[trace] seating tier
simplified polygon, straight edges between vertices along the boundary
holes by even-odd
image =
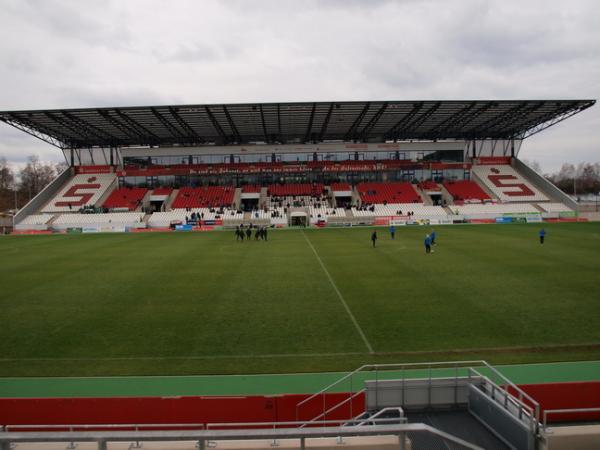
[[[422,201],[418,194],[411,183],[372,183],[366,182],[364,183],[359,183],[356,187],[363,203],[373,204],[394,203],[421,203]]]
[[[80,174],[73,177],[64,187],[60,189],[59,193],[42,208],[41,212],[46,213],[76,211],[85,206],[95,205],[116,178],[115,174],[111,173],[105,173],[101,174]]]
[[[187,208],[203,208],[226,207],[231,206],[234,196],[235,188],[230,186],[209,186],[196,188],[185,187],[180,189],[177,196],[172,205],[172,209]]]
[[[111,209],[126,209],[130,211],[133,211],[139,207],[144,197],[148,191],[148,189],[142,188],[120,188],[113,191],[106,200],[103,205],[104,208]]]
[[[458,181],[448,181],[443,183],[443,185],[452,196],[455,202],[469,202],[473,201],[482,202],[482,201],[491,200],[490,196],[475,182],[467,180],[462,180]]]
[[[502,201],[544,201],[548,200],[547,196],[542,193],[517,172],[511,165],[480,165],[473,166],[472,170],[483,183]]]

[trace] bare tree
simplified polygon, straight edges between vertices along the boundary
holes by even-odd
[[[536,160],[527,160],[525,159],[521,161],[523,162],[532,169],[539,174],[542,174],[542,169],[540,163]]]
[[[50,163],[42,163],[37,155],[32,155],[28,157],[28,161],[25,167],[19,172],[20,184],[20,189],[28,194],[29,198],[31,198],[39,192],[56,177],[56,168],[54,164]]]
[[[2,157],[0,160],[0,190],[8,190],[13,188],[15,179],[14,174],[12,170],[8,164],[6,158]]]

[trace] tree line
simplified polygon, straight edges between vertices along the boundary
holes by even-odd
[[[15,173],[4,157],[0,158],[0,211],[12,210],[23,206],[68,167],[66,163],[62,163],[42,162],[37,155],[32,155],[28,157],[26,165]]]
[[[600,163],[588,163],[587,162],[576,165],[568,163],[563,164],[560,170],[555,173],[543,175],[550,181],[566,193],[573,195],[595,194],[596,195],[600,194]]]

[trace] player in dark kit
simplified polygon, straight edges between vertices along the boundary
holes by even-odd
[[[376,231],[374,231],[371,236],[372,244],[374,248],[376,245],[377,235]]]
[[[546,235],[545,229],[542,228],[539,232],[539,234],[540,244],[544,244],[545,235]]]
[[[427,254],[430,253],[431,253],[431,239],[429,235],[426,235],[424,242],[425,250]]]
[[[395,234],[396,230],[394,225],[391,225],[389,231],[390,231],[391,239],[394,240],[395,238]]]

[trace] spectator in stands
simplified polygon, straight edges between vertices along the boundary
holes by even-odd
[[[544,244],[544,241],[546,233],[544,228],[542,228],[539,232],[539,234],[540,244]]]
[[[392,224],[389,231],[390,231],[391,239],[394,240],[395,238],[395,234],[396,230],[394,225]]]
[[[373,231],[372,236],[371,234],[371,239],[373,247],[377,246],[376,245],[377,235],[376,231]]]
[[[436,245],[435,238],[436,240],[436,234],[435,230],[432,230],[430,234],[431,246]]]
[[[430,253],[432,252],[431,247],[431,239],[429,235],[426,235],[424,242],[425,248],[426,253]]]

